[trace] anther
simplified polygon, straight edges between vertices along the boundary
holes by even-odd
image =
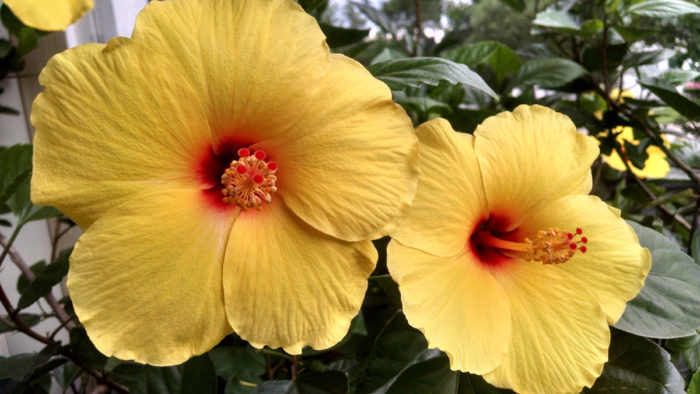
[[[585,246],[581,246],[579,249],[582,253],[586,253],[587,249]]]
[[[223,196],[222,201],[231,205],[236,205],[245,210],[251,208],[255,208],[259,210],[263,202],[270,203],[272,198],[272,193],[277,191],[275,184],[277,179],[275,174],[278,168],[276,162],[265,162],[266,153],[261,150],[257,150],[252,156],[249,148],[240,148],[238,151],[239,158],[231,162],[229,167],[225,171],[221,178],[221,182],[224,187],[222,191]]]
[[[582,233],[582,229],[580,228],[576,228],[576,234],[581,235]]]
[[[581,242],[585,244],[585,243],[589,242],[588,241],[587,237],[581,237]]]

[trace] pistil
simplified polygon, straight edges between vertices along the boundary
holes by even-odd
[[[245,210],[253,207],[260,211],[262,203],[271,203],[272,193],[277,191],[275,184],[277,179],[275,174],[278,169],[276,162],[265,160],[267,156],[263,150],[257,150],[252,155],[248,148],[240,148],[237,153],[239,158],[233,161],[221,177],[223,202],[232,205],[236,205]]]

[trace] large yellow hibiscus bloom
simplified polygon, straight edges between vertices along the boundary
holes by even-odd
[[[94,5],[93,0],[3,0],[3,3],[9,7],[15,15],[19,19],[27,26],[44,31],[52,31],[63,30],[67,27],[81,18],[84,14],[92,9]]]
[[[177,364],[212,347],[233,330],[255,346],[281,347],[296,355],[306,346],[326,348],[341,340],[360,307],[377,255],[369,240],[387,233],[411,203],[417,183],[418,143],[406,113],[391,101],[391,91],[356,62],[341,55],[331,55],[316,21],[290,0],[183,0],[150,3],[138,17],[132,39],[118,38],[105,45],[87,44],[55,56],[39,76],[46,90],[35,100],[31,120],[36,127],[32,199],[37,204],[57,206],[85,230],[71,257],[68,286],[77,315],[97,348],[107,355],[158,365]]]
[[[488,383],[526,393],[578,392],[583,386],[590,386],[601,372],[607,357],[610,335],[608,325],[618,321],[628,301],[640,291],[650,267],[650,252],[639,245],[636,235],[615,210],[596,197],[587,195],[591,188],[590,165],[599,153],[595,140],[577,132],[573,123],[565,116],[540,106],[519,106],[513,113],[507,112],[486,119],[472,135],[456,133],[444,119],[432,120],[416,129],[421,146],[421,174],[414,204],[407,217],[394,232],[388,250],[388,268],[400,287],[404,312],[410,324],[423,331],[431,347],[438,347],[448,354],[453,369],[483,374]]]

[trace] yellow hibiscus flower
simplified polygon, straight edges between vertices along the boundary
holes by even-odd
[[[78,20],[87,12],[91,10],[94,6],[93,0],[3,0],[4,4],[8,6],[17,17],[27,26],[44,31],[54,31],[63,30],[70,25]]]
[[[456,133],[445,120],[437,119],[421,125],[416,131],[421,145],[421,173],[414,203],[406,219],[393,232],[388,251],[388,266],[401,291],[403,310],[410,324],[423,331],[431,347],[439,348],[448,354],[452,369],[482,374],[489,383],[527,393],[578,392],[583,386],[590,386],[602,370],[610,340],[609,324],[617,322],[627,302],[640,291],[650,267],[650,252],[640,246],[636,235],[615,210],[596,197],[587,195],[591,188],[590,165],[599,153],[595,140],[577,132],[573,123],[565,116],[541,106],[519,106],[513,113],[507,112],[486,119],[472,135]]]
[[[666,176],[670,170],[665,153],[658,146],[650,145],[646,150],[648,157],[644,164],[643,168],[637,168],[632,162],[628,162],[633,173],[641,178],[660,178]],[[635,139],[633,129],[630,127],[617,126],[612,132],[618,134],[616,140],[624,150],[625,141],[638,146],[639,141]],[[627,167],[618,153],[613,150],[610,155],[602,155],[606,163],[611,167],[619,171],[626,171]],[[634,95],[628,90],[621,90],[616,88],[611,91],[610,95],[613,100],[624,102],[624,98],[634,98]],[[598,119],[602,118],[602,113],[597,113]],[[663,143],[667,144],[665,138]]]
[[[318,23],[295,3],[287,0],[205,0],[151,2],[138,17],[132,39],[115,38],[106,45],[87,44],[56,55],[39,76],[45,91],[35,100],[31,119],[36,128],[31,200],[37,204],[57,206],[85,230],[71,257],[68,286],[77,315],[97,348],[105,354],[157,365],[177,364],[212,347],[233,330],[256,347],[280,347],[295,355],[305,346],[327,349],[342,338],[360,307],[377,254],[369,240],[387,233],[411,203],[417,183],[418,143],[406,113],[391,100],[391,91],[356,62],[341,55],[330,55]]]

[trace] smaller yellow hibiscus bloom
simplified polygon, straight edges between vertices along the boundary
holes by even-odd
[[[93,0],[4,0],[4,4],[8,6],[17,17],[27,26],[44,31],[52,31],[65,30],[68,26],[77,21],[87,12],[91,10],[94,6]]]
[[[604,369],[610,340],[609,326],[621,317],[627,301],[638,295],[651,265],[650,252],[640,246],[636,234],[616,210],[589,193],[592,185],[590,166],[599,153],[595,140],[577,132],[573,123],[565,116],[542,106],[519,106],[513,113],[507,112],[486,119],[472,135],[456,133],[444,119],[435,119],[418,127],[421,167],[417,193],[408,216],[391,234],[393,238],[388,248],[388,269],[400,288],[404,314],[410,324],[423,332],[430,345],[446,352],[452,369],[481,374],[491,384],[524,393],[578,392],[585,386],[590,387]]]
[[[663,177],[670,171],[670,167],[666,159],[666,155],[658,146],[650,145],[646,151],[648,157],[644,164],[643,168],[637,168],[632,162],[628,161],[631,169],[634,174],[641,178],[659,178]],[[611,131],[617,135],[616,140],[624,150],[625,141],[634,145],[638,145],[639,141],[634,138],[633,128],[629,127],[618,126]],[[612,151],[610,155],[602,155],[608,165],[614,169],[620,171],[626,171],[627,167],[620,156],[616,151]],[[634,95],[628,90],[621,90],[616,88],[611,91],[610,95],[613,100],[624,102],[624,98],[634,98]],[[597,113],[598,118],[602,118],[602,114]],[[667,144],[665,139],[663,143]]]

